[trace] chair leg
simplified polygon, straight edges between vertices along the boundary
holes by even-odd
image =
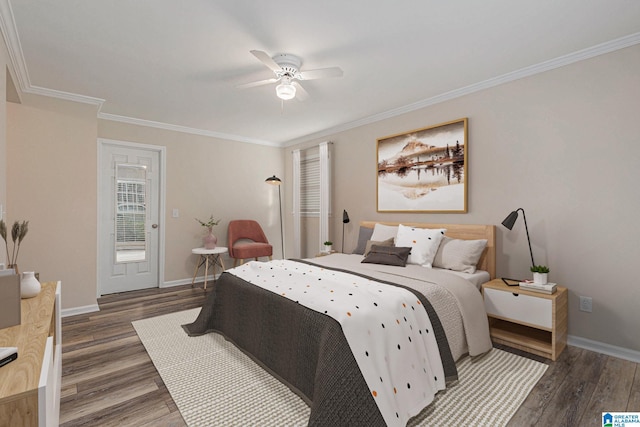
[[[269,260],[272,261],[272,256],[269,256]]]

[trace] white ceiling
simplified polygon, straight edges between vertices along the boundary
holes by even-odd
[[[640,42],[640,0],[544,0],[530,1],[496,0],[407,0],[403,1],[373,0],[276,1],[200,0],[0,0],[0,17],[21,90],[100,104],[99,117],[191,131],[242,141],[282,145],[335,130],[344,129],[608,51]],[[282,102],[275,96],[275,85],[238,90],[236,84],[272,77],[273,73],[248,52],[253,49],[297,55],[303,59],[302,70],[338,66],[344,70],[344,78],[302,82],[311,98],[303,102],[295,100]]]

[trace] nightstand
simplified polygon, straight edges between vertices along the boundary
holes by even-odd
[[[489,318],[490,332],[493,342],[505,345],[548,358],[555,361],[566,346],[567,336],[568,298],[567,288],[559,286],[554,294],[547,294],[523,290],[516,286],[509,287],[500,279],[495,279],[482,285],[485,308]]]

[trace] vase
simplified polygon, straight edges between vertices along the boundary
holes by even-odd
[[[14,270],[14,274],[19,274],[18,265],[16,264],[8,264],[7,268],[9,269],[13,269]]]
[[[40,282],[36,278],[34,272],[23,272],[21,275],[20,280],[21,298],[25,299],[34,297],[38,295],[41,289]]]
[[[533,279],[535,284],[544,284],[548,283],[548,273],[538,273],[534,272],[533,275]]]
[[[207,233],[203,238],[203,245],[205,249],[212,249],[216,248],[217,242],[217,238],[213,233],[211,228],[209,228]]]

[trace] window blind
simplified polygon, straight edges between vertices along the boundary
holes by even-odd
[[[141,242],[145,242],[146,198],[146,187],[144,181],[117,180],[117,187],[116,226],[116,243]]]
[[[320,215],[320,160],[318,156],[314,156],[301,160],[300,166],[300,189],[301,193],[300,208],[301,215],[307,217],[316,217]]]

